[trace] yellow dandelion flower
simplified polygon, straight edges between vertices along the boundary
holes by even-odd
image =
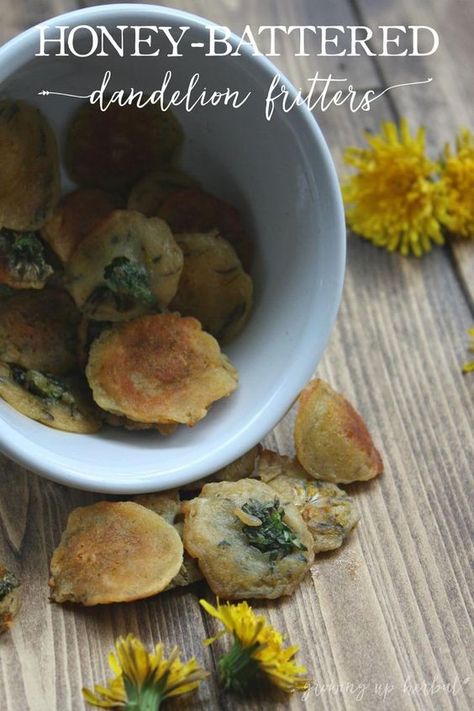
[[[392,121],[383,124],[379,135],[365,134],[369,147],[364,149],[352,147],[347,149],[344,156],[346,163],[356,169],[356,173],[346,179],[342,186],[348,225],[353,231],[377,245],[392,251],[398,250],[404,255],[412,254],[420,256],[431,249],[432,243],[443,244],[444,240],[440,219],[444,211],[444,195],[436,179],[439,166],[428,158],[425,151],[425,130],[421,127],[413,137],[406,120],[402,118],[399,129]]]
[[[452,235],[467,239],[474,239],[474,138],[468,129],[462,129],[456,140],[456,154],[452,153],[450,146],[446,144],[441,165],[441,174],[440,185],[445,194],[446,206],[446,213],[443,218],[443,223]]]
[[[107,681],[107,686],[95,685],[94,691],[83,688],[83,696],[89,704],[102,708],[123,708],[127,711],[157,711],[165,699],[187,693],[196,689],[208,674],[199,665],[194,657],[186,662],[181,662],[178,648],[174,646],[168,659],[164,658],[164,648],[161,643],[156,645],[154,652],[149,653],[139,639],[130,634],[126,637],[119,637],[115,644],[116,653],[111,652],[109,656],[109,665],[115,677]]]
[[[467,373],[468,372],[474,372],[474,360],[471,361],[466,363],[465,363],[463,367],[463,372]],[[472,328],[468,330],[468,335],[470,336],[471,342],[470,347],[470,351],[474,353],[474,328]]]
[[[225,628],[220,634],[206,641],[206,644],[211,644],[218,638],[227,633],[232,634],[234,640],[231,649],[219,659],[218,665],[222,682],[226,688],[240,692],[246,692],[255,682],[268,680],[287,693],[297,690],[304,691],[309,687],[306,668],[293,660],[298,650],[297,646],[284,647],[284,637],[269,624],[263,616],[255,614],[247,602],[221,605],[217,599],[217,608],[202,599],[200,603],[207,613],[221,621]]]

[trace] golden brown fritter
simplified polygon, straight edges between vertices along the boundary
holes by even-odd
[[[192,426],[205,416],[210,405],[217,400],[231,394],[238,385],[238,373],[221,351],[215,339],[202,331],[199,322],[192,318],[183,318],[176,314],[169,313],[146,316],[118,325],[102,334],[92,345],[86,373],[96,403],[103,409],[142,423],[168,424],[181,423]]]
[[[16,292],[11,296],[0,303],[0,359],[6,362],[15,364],[27,369],[37,370],[56,375],[63,375],[69,373],[76,367],[77,361],[76,353],[77,347],[77,328],[80,316],[71,297],[66,292],[50,289],[45,289],[39,292],[29,291]]]
[[[49,217],[59,198],[59,160],[56,140],[53,132],[45,118],[38,109],[22,101],[7,99],[2,99],[0,105],[0,228],[4,227],[17,231],[33,231],[39,229]]]
[[[162,517],[169,523],[173,525],[182,540],[183,530],[183,524],[181,512],[181,504],[179,496],[179,491],[176,489],[163,492],[141,495],[134,498],[135,502],[150,509]],[[179,572],[167,587],[166,591],[177,587],[184,587],[202,579],[202,575],[196,563],[192,557],[184,551],[183,562]]]
[[[51,598],[57,602],[76,602],[87,606],[117,602],[127,602],[152,596],[162,591],[180,570],[183,557],[183,548],[181,540],[175,529],[160,516],[135,502],[103,502],[75,509],[70,515],[59,546],[52,555],[50,585],[52,589]]]
[[[235,338],[245,325],[252,307],[253,284],[249,275],[245,273],[233,247],[215,231],[205,234],[181,234],[176,236],[177,242],[183,253],[184,265],[176,295],[170,307],[185,316],[193,316],[201,322],[203,329],[225,344]]]
[[[326,383],[318,378],[309,383],[300,395],[294,433],[295,444],[297,457],[305,470],[316,478],[337,483],[345,483],[368,480],[383,472],[383,462],[361,417],[344,397],[336,392]]]
[[[145,174],[157,168],[166,168],[183,142],[183,132],[177,120],[171,111],[163,111],[157,106],[148,106],[144,107],[111,105],[106,111],[101,111],[99,106],[87,103],[80,107],[74,116],[68,130],[66,141],[66,164],[69,174],[78,185],[120,191],[129,189]]]
[[[139,211],[147,217],[157,216],[160,209],[166,198],[174,192],[193,186],[197,183],[192,178],[180,170],[171,167],[165,170],[157,170],[150,173],[143,177],[133,188],[129,196],[126,209]]]
[[[196,559],[205,578],[215,594],[226,599],[273,598],[291,594],[302,579],[313,561],[314,551],[313,539],[301,516],[294,505],[290,503],[282,507],[275,495],[275,491],[262,482],[252,479],[243,479],[237,482],[223,482],[206,484],[198,497],[182,504],[185,517],[183,537],[185,550]]]
[[[183,256],[168,226],[159,218],[147,218],[138,212],[119,210],[112,213],[90,234],[79,244],[68,263],[66,272],[67,286],[78,306],[89,318],[101,321],[117,321],[126,320],[155,309],[165,309],[176,293],[183,265]]]
[[[295,504],[313,536],[315,545],[315,553],[332,550],[339,548],[357,523],[359,518],[354,502],[346,493],[335,484],[316,480],[306,473],[299,463],[295,460],[265,449],[259,459],[257,474],[263,481],[276,491],[282,503],[289,502]]]
[[[9,571],[0,563],[0,634],[8,630],[12,624],[15,617],[18,613],[21,605],[21,601],[19,589],[20,584],[15,575]]]
[[[10,365],[0,362],[0,396],[9,404],[24,415],[53,428],[68,432],[85,433],[93,433],[99,430],[102,424],[87,387],[79,378],[67,377],[59,378],[47,375],[35,370],[26,370],[15,365]]]
[[[164,201],[157,215],[168,223],[174,234],[193,234],[206,233],[214,229],[233,246],[239,257],[245,270],[249,270],[252,262],[253,250],[252,241],[244,228],[238,211],[228,203],[196,187],[192,187],[171,193]]]
[[[54,210],[50,217],[41,229],[41,235],[64,264],[67,262],[78,245],[86,236],[95,230],[103,219],[116,209],[121,207],[121,201],[119,197],[101,190],[92,188],[85,188],[76,190],[64,196]]]

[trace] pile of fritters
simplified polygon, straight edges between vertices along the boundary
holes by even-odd
[[[275,598],[293,593],[311,566],[315,555],[340,548],[360,518],[352,497],[337,485],[374,477],[382,471],[382,461],[360,416],[345,399],[320,380],[313,380],[300,396],[294,436],[305,461],[264,450],[258,445],[237,460],[206,479],[172,491],[138,496],[131,502],[102,502],[72,511],[61,541],[52,558],[50,583],[52,600],[79,602],[88,605],[133,600],[205,579],[214,594],[224,599]]]
[[[180,424],[191,426],[203,418],[214,401],[230,395],[238,385],[238,372],[219,348],[240,334],[250,315],[253,296],[252,280],[246,272],[252,260],[252,245],[235,208],[205,191],[175,164],[185,136],[173,113],[151,106],[141,109],[113,105],[105,112],[87,103],[72,118],[65,141],[64,165],[78,188],[60,198],[59,156],[55,135],[38,109],[18,100],[0,100],[0,395],[20,412],[51,427],[72,432],[95,432],[105,423],[130,429],[156,429],[167,435]]]

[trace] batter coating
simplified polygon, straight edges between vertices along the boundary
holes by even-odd
[[[309,531],[294,504],[280,504],[273,489],[262,482],[252,479],[243,479],[237,482],[223,482],[206,484],[198,497],[182,504],[185,517],[183,538],[185,549],[198,560],[199,567],[215,595],[228,599],[265,598],[275,598],[292,593],[304,576],[313,561],[314,551],[313,539]]]
[[[59,198],[59,158],[56,140],[53,132],[46,119],[37,108],[19,100],[3,99],[0,104],[0,228],[4,227],[17,231],[34,231],[40,228],[49,217]]]
[[[276,491],[282,502],[291,502],[295,504],[313,536],[315,545],[315,553],[337,549],[341,546],[360,518],[352,498],[335,484],[323,481],[317,481],[307,474],[297,461],[268,450],[264,450],[259,460],[257,474],[260,478]]]
[[[127,602],[152,596],[162,591],[178,572],[182,564],[183,550],[181,539],[175,529],[161,517],[148,509],[133,502],[111,502],[103,501],[89,506],[77,508],[70,514],[58,548],[54,551],[51,562],[51,576],[49,584],[52,589],[51,598],[56,602],[74,602],[88,606],[118,602]]]
[[[308,384],[299,397],[299,403],[294,432],[295,445],[297,457],[305,470],[315,478],[336,483],[345,483],[368,480],[383,472],[383,462],[361,417],[344,397],[336,392],[326,383],[318,378]]]
[[[60,379],[34,370],[26,370],[14,365],[10,365],[0,362],[0,396],[8,403],[22,414],[53,428],[68,432],[85,433],[96,433],[100,428],[102,423],[92,402],[86,385],[78,378],[69,377]]]
[[[167,424],[180,423],[192,426],[204,417],[213,402],[232,393],[238,385],[238,373],[226,356],[222,354],[215,339],[202,331],[199,322],[192,318],[183,318],[176,314],[167,313],[147,316],[117,325],[112,329],[104,332],[92,345],[86,373],[96,403],[103,409],[142,423]]]
[[[146,494],[135,497],[135,502],[152,510],[163,517],[168,523],[172,524],[182,539],[183,533],[183,524],[181,512],[181,502],[179,496],[179,491],[176,489],[158,493]],[[178,574],[165,589],[169,590],[178,587],[184,587],[202,579],[202,574],[193,558],[184,550],[183,562]]]
[[[184,264],[177,293],[171,305],[173,309],[186,316],[193,316],[200,321],[204,330],[210,333],[221,342],[225,343],[235,338],[245,325],[251,310],[253,289],[252,279],[244,271],[233,247],[215,231],[207,234],[181,234],[176,237],[177,242],[183,253]]]
[[[67,286],[77,305],[89,318],[101,321],[117,321],[129,319],[152,310],[166,308],[176,293],[183,265],[183,256],[168,226],[158,218],[147,218],[137,212],[117,210],[113,212],[90,234],[79,244],[68,263],[66,272]]]
[[[69,373],[76,367],[77,331],[80,316],[71,298],[66,292],[52,289],[45,289],[39,292],[29,291],[15,292],[8,298],[0,302],[0,359],[20,366],[24,368],[42,371],[56,375],[63,375]]]

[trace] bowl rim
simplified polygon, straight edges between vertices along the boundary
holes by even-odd
[[[104,479],[105,474],[99,466],[95,475],[71,464],[66,457],[41,447],[0,418],[0,449],[9,457],[22,466],[50,480],[70,487],[110,494],[132,494],[169,489],[204,477],[233,461],[263,439],[286,414],[313,373],[327,345],[340,305],[344,280],[346,257],[346,234],[343,204],[335,167],[327,144],[316,120],[304,103],[291,110],[298,112],[312,141],[317,145],[326,173],[326,189],[331,202],[332,235],[335,259],[331,303],[327,306],[324,329],[315,329],[313,341],[297,352],[292,367],[292,378],[286,380],[284,393],[273,393],[256,417],[248,419],[247,426],[215,451],[211,468],[207,459],[195,461],[185,468],[163,471],[158,468],[142,473],[140,477],[130,471],[130,480]],[[96,21],[113,18],[117,23],[127,15],[155,16],[199,27],[218,27],[217,23],[192,13],[158,5],[116,3],[79,9],[58,15],[40,22],[9,40],[0,49],[0,84],[31,60],[30,50],[37,37],[38,26],[91,24]],[[250,61],[255,62],[270,79],[277,73],[294,99],[298,91],[287,77],[265,56],[254,56],[250,48],[244,45],[240,50]],[[236,45],[240,38],[233,32],[228,40]]]

